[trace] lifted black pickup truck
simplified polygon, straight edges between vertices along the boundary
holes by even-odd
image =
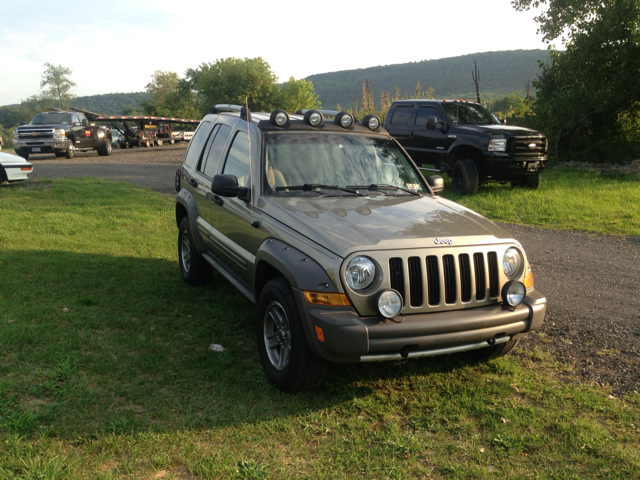
[[[416,163],[432,165],[441,172],[446,172],[451,177],[454,192],[464,195],[474,195],[477,191],[478,185],[492,181],[536,189],[539,184],[540,174],[548,164],[546,137],[541,133],[531,129],[503,124],[483,106],[474,102],[458,100],[398,100],[391,105],[383,126],[405,149]]]
[[[59,157],[73,158],[76,151],[87,151],[96,150],[100,156],[107,156],[112,154],[111,133],[109,127],[99,126],[91,126],[85,116],[81,113],[61,111],[57,110],[38,114],[31,120],[29,124],[20,126],[14,129],[13,138],[13,147],[17,155],[27,159],[31,154],[52,153]]]

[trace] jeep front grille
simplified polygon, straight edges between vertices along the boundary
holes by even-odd
[[[494,251],[485,252],[433,255],[423,257],[411,256],[406,259],[395,257],[389,259],[389,285],[401,294],[405,301],[404,313],[412,313],[413,309],[428,311],[432,307],[462,307],[466,304],[480,302],[485,303],[490,299],[496,300],[499,294],[500,278],[498,268],[498,254]],[[405,285],[405,268],[408,276],[408,289]]]

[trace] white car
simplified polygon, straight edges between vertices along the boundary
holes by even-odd
[[[27,180],[30,174],[33,170],[33,165],[22,158],[16,155],[0,152],[0,183],[6,181],[11,182],[15,182]]]

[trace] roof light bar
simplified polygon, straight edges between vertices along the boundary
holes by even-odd
[[[347,112],[339,112],[335,117],[335,123],[343,127],[344,128],[349,128],[353,126],[354,120],[354,116]]]
[[[304,121],[310,125],[314,127],[318,127],[323,124],[324,118],[321,112],[316,110],[307,110],[304,114]]]
[[[371,114],[364,117],[361,123],[366,126],[371,130],[373,131],[377,130],[380,126],[381,123],[379,118],[375,115]]]
[[[272,112],[270,116],[270,122],[280,127],[286,127],[289,123],[290,118],[287,112],[281,109],[277,109]]]

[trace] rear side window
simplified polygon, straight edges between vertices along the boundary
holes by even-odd
[[[205,158],[199,169],[206,177],[211,178],[217,173],[222,158],[222,154],[231,130],[230,126],[224,125],[216,125],[216,130],[211,134],[212,139]]]
[[[249,148],[248,136],[246,132],[240,131],[236,134],[231,147],[222,173],[237,176],[239,186],[248,186],[249,182],[250,167]]]
[[[407,106],[397,106],[394,111],[390,124],[396,126],[408,126],[410,122],[413,110],[413,105],[409,105]]]
[[[195,135],[191,140],[189,146],[185,155],[184,164],[191,169],[193,165],[196,158],[199,156],[201,148],[205,140],[208,133],[211,122],[207,121],[205,122],[201,122],[196,131]]]
[[[436,108],[431,106],[424,106],[420,107],[415,123],[415,125],[426,129],[426,122],[428,117],[432,116],[436,117],[437,121],[441,121],[442,120]]]

